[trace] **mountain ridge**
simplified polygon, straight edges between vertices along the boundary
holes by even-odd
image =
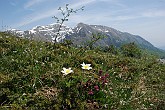
[[[104,47],[108,46],[113,45],[116,47],[119,47],[123,45],[128,43],[135,42],[140,48],[158,52],[163,50],[161,50],[154,46],[149,42],[140,36],[138,35],[134,35],[127,32],[122,32],[118,30],[107,26],[99,25],[90,25],[83,23],[79,23],[73,28],[71,28],[65,25],[62,25],[60,32],[59,30],[60,35],[61,36],[57,38],[57,42],[63,41],[65,39],[71,40],[75,45],[83,45],[87,42],[91,40],[91,38],[92,34],[96,34],[100,33],[100,34],[108,37],[101,39],[97,42],[96,41],[95,46],[99,46]],[[30,39],[39,40],[48,42],[52,42],[54,41],[54,37],[56,36],[58,32],[57,32],[60,25],[61,24],[55,23],[54,24],[50,24],[45,26],[37,26],[29,30],[24,31],[18,30],[13,30],[15,29],[9,30],[9,32],[18,36],[23,37]]]
[[[141,37],[137,35],[133,35],[127,32],[122,32],[113,28],[105,26],[99,25],[88,25],[83,23],[79,23],[75,29],[73,30],[80,30],[77,32],[73,31],[75,32],[72,35],[76,37],[83,37],[83,35],[86,36],[90,37],[92,33],[101,33],[106,36],[108,37],[104,39],[104,40],[107,45],[116,45],[116,46],[120,45],[120,46],[125,43],[135,42],[136,43],[140,45],[143,45],[148,48],[150,47],[154,47],[153,45]],[[76,35],[73,35],[75,34],[76,32]],[[77,38],[76,40],[78,40]],[[80,29],[77,29],[78,28]]]

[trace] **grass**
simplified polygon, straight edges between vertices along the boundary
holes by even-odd
[[[56,44],[55,47],[52,43],[44,42],[30,41],[26,39],[19,38],[15,36],[4,33],[0,33],[0,105],[1,103],[0,109],[4,110],[9,109],[30,109],[37,110],[35,109],[46,110],[48,109],[53,110],[58,110],[62,109],[67,110],[105,110],[145,110],[143,109],[152,110],[161,110],[165,109],[165,65],[158,62],[157,61],[156,57],[152,56],[144,55],[141,58],[129,57],[124,56],[121,52],[114,54],[110,51],[104,52],[98,49],[89,49],[77,48],[61,44]],[[74,72],[64,76],[61,72],[63,67],[68,68],[70,67]],[[80,67],[83,62],[87,64],[91,64],[92,70],[84,70]]]

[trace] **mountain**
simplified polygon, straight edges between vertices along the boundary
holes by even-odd
[[[44,26],[37,26],[35,27],[30,30],[23,31],[14,29],[10,30],[8,30],[8,32],[18,36],[30,39],[42,41],[52,42],[54,40],[54,36],[56,36],[58,32],[58,29],[60,25],[61,24],[55,23],[53,24],[52,24]],[[73,32],[71,28],[67,27],[69,26],[62,25],[61,28],[60,32],[59,32],[62,37],[58,37],[57,42],[58,42],[65,38],[65,35]]]
[[[83,23],[80,23],[73,29],[73,33],[65,37],[67,39],[73,40],[71,41],[75,43],[73,44],[82,45],[86,43],[86,42],[90,40],[93,33],[95,34],[100,33],[102,35],[107,36],[106,38],[102,39],[97,42],[96,42],[95,46],[101,46],[103,47],[113,45],[117,47],[119,47],[123,45],[123,44],[127,44],[133,42],[139,46],[142,49],[148,52],[159,56],[163,58],[165,58],[165,51],[164,51],[153,46],[152,44],[141,37],[137,35],[133,35],[127,32],[122,32],[113,28],[105,26],[99,25],[88,25]]]
[[[133,35],[129,33],[125,32],[122,32],[118,30],[114,29],[110,27],[99,25],[90,25],[82,23],[79,23],[74,29],[67,27],[69,26],[62,25],[60,32],[59,32],[62,37],[58,37],[57,42],[59,42],[64,39],[68,39],[72,41],[75,45],[83,45],[88,42],[91,38],[92,34],[96,34],[99,33],[102,35],[107,36],[106,38],[100,39],[97,43],[96,41],[95,46],[99,46],[103,47],[113,45],[117,47],[119,47],[124,44],[133,42],[137,44],[140,48],[149,50],[150,51],[159,53],[164,52],[155,47],[150,43],[141,37],[137,35]],[[57,24],[52,24],[44,26],[37,26],[29,30],[24,31],[18,30],[13,29],[9,31],[9,32],[21,37],[37,40],[52,42],[54,40],[54,36],[58,35],[57,34],[58,29],[60,25],[56,23]]]
[[[83,41],[90,40],[93,33],[97,34],[98,33],[102,34],[103,35],[107,36],[107,37],[103,39],[98,41],[96,45],[107,46],[111,45],[115,45],[117,47],[121,46],[122,44],[131,43],[129,42],[134,42],[140,46],[147,49],[156,48],[153,45],[141,37],[137,35],[133,35],[126,32],[122,32],[112,28],[106,26],[98,25],[89,25],[81,23],[80,23],[73,29],[73,33],[70,35],[70,39],[73,39],[74,42],[78,44]]]

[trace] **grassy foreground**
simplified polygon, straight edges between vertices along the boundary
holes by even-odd
[[[4,33],[0,33],[0,110],[16,109],[23,110],[27,109],[36,110],[107,110],[165,110],[165,64],[158,63],[155,57],[147,56],[143,56],[140,58],[126,57],[122,54],[114,54],[110,51],[104,52],[97,49],[89,50],[81,48],[77,48],[69,46],[65,46],[64,44],[56,44],[55,46],[50,43],[31,41],[15,37]],[[86,70],[81,68],[83,61],[86,64],[91,64],[92,69]],[[64,68],[71,68],[72,72],[69,74],[65,75],[61,72]]]

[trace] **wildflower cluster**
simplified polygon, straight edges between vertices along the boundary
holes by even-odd
[[[83,91],[84,91],[89,95],[93,95],[95,91],[96,92],[100,90],[100,89],[98,85],[96,85],[96,82],[89,79],[86,83],[83,84]]]
[[[96,73],[97,77],[96,78],[90,79],[86,82],[83,84],[83,88],[85,92],[89,95],[94,95],[100,92],[100,90],[103,90],[105,86],[108,82],[107,77],[108,79],[109,75],[108,73],[104,75],[102,70],[101,69],[98,73],[97,75]]]
[[[72,71],[71,68],[66,69],[68,68],[66,68],[64,66],[62,71],[61,72],[65,75],[69,75],[67,74],[73,73],[73,69]],[[81,68],[85,70],[89,70],[92,69],[91,64],[86,64],[83,62],[84,63],[80,65],[83,66]]]
[[[87,81],[85,82],[81,82],[81,87],[80,87],[84,95],[86,94],[87,95],[94,95],[96,94],[105,87],[106,84],[107,86],[108,81],[107,79],[109,76],[108,72],[107,74],[103,74],[103,71],[101,70],[97,73],[99,74],[91,73],[90,76],[91,74],[91,78],[89,79],[87,79],[84,77]],[[73,73],[73,69],[72,71],[71,68],[63,68],[63,70],[61,71],[65,76],[71,73]],[[85,64],[84,62],[80,65],[83,67],[80,67],[84,70],[88,70],[92,69],[91,64]],[[93,75],[95,75],[95,78],[92,76]]]
[[[100,70],[99,73],[99,81],[104,88],[105,84],[106,86],[108,82],[107,78],[109,77],[109,74],[107,73],[104,75],[102,70]]]

